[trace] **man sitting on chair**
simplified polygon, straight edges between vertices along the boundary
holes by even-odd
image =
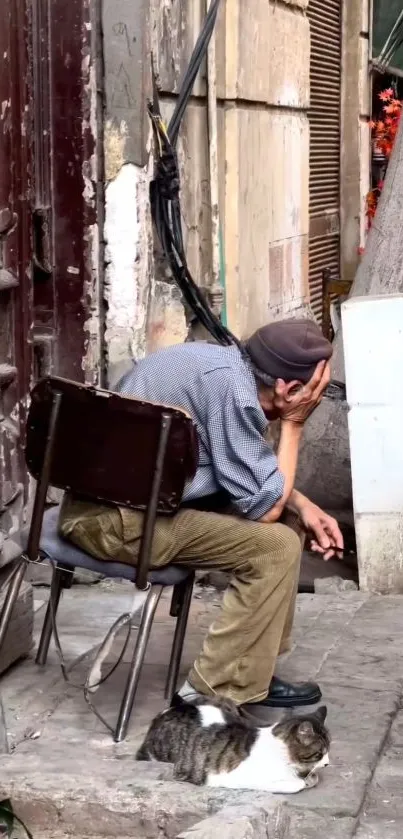
[[[157,517],[150,566],[155,569],[172,562],[203,570],[218,569],[232,572],[231,582],[224,595],[221,612],[210,628],[200,653],[179,693],[185,698],[199,694],[229,697],[246,712],[264,719],[266,709],[314,704],[322,698],[319,686],[313,683],[291,684],[274,677],[277,656],[289,649],[300,567],[301,541],[296,532],[279,521],[287,507],[294,511],[313,538],[312,546],[326,558],[343,553],[343,540],[338,524],[294,488],[299,445],[305,421],[319,403],[330,378],[329,361],[333,348],[313,322],[305,319],[276,322],[257,330],[241,348],[200,342],[177,345],[154,352],[133,366],[116,388],[123,395],[181,407],[191,415],[198,431],[200,456],[196,474],[185,490],[182,509],[173,517]],[[142,526],[142,513],[73,499],[67,495],[61,509],[60,532],[82,549],[100,559],[136,563]],[[280,435],[277,456],[266,439],[270,419],[280,419]],[[232,516],[219,511],[220,505],[231,506]]]

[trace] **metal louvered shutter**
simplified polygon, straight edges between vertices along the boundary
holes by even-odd
[[[340,263],[340,142],[341,76],[341,30],[342,0],[309,0],[307,11],[311,30],[310,87],[310,160],[309,187],[310,191],[309,208],[310,221],[309,228],[309,286],[311,306],[317,318],[321,320],[322,300],[322,270],[329,267],[334,275],[339,275]]]

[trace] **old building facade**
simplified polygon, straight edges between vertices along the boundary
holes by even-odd
[[[0,154],[1,331],[0,386],[2,397],[0,467],[3,563],[11,557],[29,494],[23,463],[24,423],[30,385],[48,371],[94,384],[111,385],[132,361],[158,346],[192,338],[188,314],[159,254],[151,223],[148,186],[153,173],[152,136],[146,108],[151,91],[151,55],[154,63],[164,114],[171,114],[179,86],[206,11],[206,0],[155,0],[53,1],[6,0],[5,22],[0,33],[2,60]],[[216,30],[217,148],[210,147],[206,73],[197,80],[183,123],[179,144],[184,231],[189,262],[196,281],[210,291],[214,265],[219,260],[222,316],[240,337],[267,319],[310,310],[321,315],[321,270],[329,266],[336,275],[354,277],[365,228],[364,199],[369,182],[370,114],[369,54],[371,27],[368,0],[222,0]],[[212,234],[210,201],[216,187],[219,195],[219,254]],[[212,151],[218,162],[217,181],[211,167]]]
[[[322,271],[328,266],[335,276],[353,278],[365,232],[364,202],[369,180],[370,115],[369,54],[370,10],[367,0],[292,0],[271,2],[222,2],[216,36],[219,202],[222,251],[221,276],[225,290],[224,315],[233,331],[242,336],[266,319],[312,309],[316,317],[321,315]],[[144,55],[153,50],[163,105],[169,113],[205,11],[205,0],[181,5],[171,0],[142,7],[145,23],[139,28],[149,36],[148,44],[137,45],[143,57],[131,55],[121,64],[126,33],[135,31],[133,10],[121,0],[119,25],[108,20],[104,29],[106,68],[105,162],[106,166],[106,291],[108,299],[107,334],[108,371],[112,381],[128,361],[128,346],[133,355],[188,337],[188,322],[176,289],[154,258],[148,211],[148,181],[152,171],[148,125],[137,119],[139,101],[147,96],[147,68],[144,76]],[[212,273],[208,115],[205,81],[200,79],[188,108],[180,140],[183,215],[188,257],[197,283],[208,288]],[[129,221],[122,198],[126,190],[137,213],[137,224]]]

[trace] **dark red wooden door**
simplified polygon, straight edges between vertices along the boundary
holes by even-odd
[[[18,528],[19,513],[22,507],[27,486],[23,457],[25,415],[32,368],[32,349],[29,339],[32,317],[32,269],[31,212],[32,177],[28,41],[29,26],[24,0],[3,0],[0,33],[0,101],[1,105],[0,140],[0,544],[0,564],[6,562],[14,552],[13,534]]]
[[[90,378],[96,381],[96,373],[88,363],[88,335],[85,323],[96,307],[96,289],[93,277],[97,197],[93,130],[96,92],[92,63],[94,32],[90,18],[90,0],[34,0],[3,0],[0,38],[0,567],[16,550],[12,533],[18,530],[23,506],[27,499],[28,480],[23,457],[26,412],[30,387],[38,378],[51,372],[80,381]]]
[[[37,376],[51,371],[77,381],[83,381],[87,369],[88,335],[86,321],[97,302],[93,266],[95,239],[97,185],[94,129],[97,92],[95,88],[94,53],[96,19],[90,19],[90,0],[51,0],[36,0],[32,17],[34,130],[34,197],[33,220],[34,242],[34,339]]]

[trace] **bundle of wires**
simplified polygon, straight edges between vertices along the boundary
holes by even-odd
[[[196,317],[217,342],[224,345],[239,344],[238,340],[211,310],[203,293],[193,279],[187,263],[183,240],[180,201],[180,181],[176,148],[181,122],[196,78],[206,54],[216,21],[220,0],[212,0],[181,85],[176,106],[167,128],[161,116],[155,80],[153,101],[148,107],[154,131],[157,158],[154,179],[151,185],[151,207],[154,224],[166,259],[169,265],[174,279],[179,287],[186,302]]]
[[[153,125],[157,158],[154,179],[151,184],[151,204],[152,216],[165,257],[170,267],[173,277],[181,291],[184,299],[196,317],[217,342],[223,345],[236,345],[243,352],[242,344],[211,310],[202,292],[193,279],[187,263],[183,240],[180,201],[180,181],[176,148],[181,122],[196,78],[206,54],[216,21],[220,0],[212,0],[181,85],[176,105],[168,127],[164,122],[161,115],[155,79],[153,102],[149,104],[148,109]],[[324,395],[335,400],[345,400],[345,385],[341,382],[331,381]]]

